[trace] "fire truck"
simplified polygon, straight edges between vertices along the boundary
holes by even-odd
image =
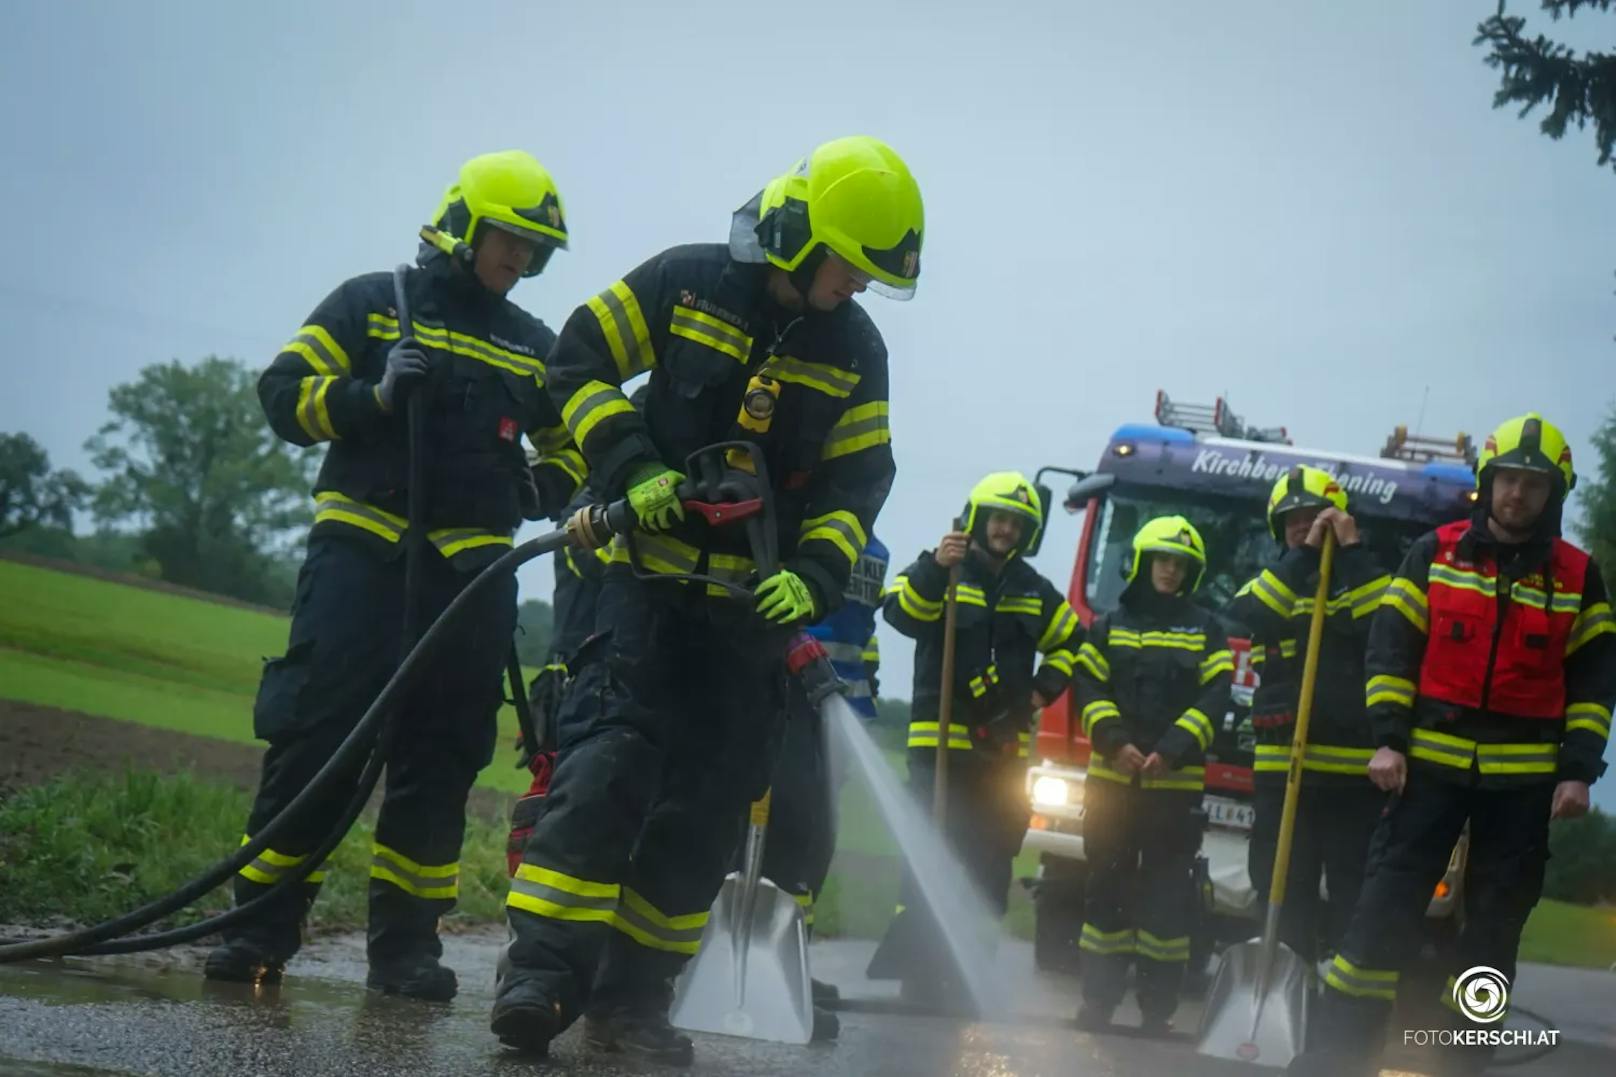
[[[1266,501],[1274,481],[1297,463],[1328,471],[1346,491],[1363,540],[1387,571],[1395,570],[1412,542],[1426,531],[1469,514],[1475,497],[1474,448],[1466,436],[1440,441],[1396,429],[1376,457],[1298,448],[1284,428],[1251,428],[1231,411],[1221,396],[1213,405],[1180,404],[1158,391],[1154,424],[1132,423],[1116,428],[1093,471],[1044,466],[1035,479],[1046,508],[1053,505],[1052,475],[1073,479],[1063,501],[1067,512],[1084,516],[1067,598],[1085,625],[1117,605],[1131,560],[1131,541],[1139,526],[1156,516],[1178,514],[1191,519],[1205,540],[1209,560],[1196,599],[1216,612],[1278,552],[1267,526]],[[1204,912],[1192,937],[1192,978],[1220,942],[1245,940],[1257,932],[1258,899],[1247,873],[1247,848],[1254,815],[1252,804],[1254,739],[1248,714],[1257,679],[1243,627],[1226,623],[1236,668],[1231,697],[1207,756],[1203,840],[1196,881]],[[1070,969],[1076,966],[1086,872],[1083,837],[1085,767],[1091,751],[1068,693],[1042,712],[1027,782],[1033,812],[1024,847],[1041,853],[1038,875],[1025,881],[1034,896],[1036,953],[1039,968]],[[1438,940],[1454,928],[1462,883],[1465,842],[1462,838],[1432,898],[1427,922]]]

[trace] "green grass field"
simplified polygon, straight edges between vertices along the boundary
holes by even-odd
[[[284,652],[287,618],[0,560],[0,639],[0,696],[237,742],[252,743],[251,712],[262,660]],[[501,750],[480,777],[478,784],[515,793],[526,789],[527,775],[514,769],[511,752]],[[513,744],[517,729],[514,711],[507,707],[501,712],[501,744]]]

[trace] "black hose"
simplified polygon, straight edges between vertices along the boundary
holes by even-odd
[[[351,768],[361,754],[374,750],[374,733],[425,660],[448,637],[450,627],[481,592],[525,562],[560,548],[570,540],[566,529],[543,534],[511,550],[484,569],[454,598],[412,649],[345,740],[303,790],[243,846],[173,892],[114,919],[60,935],[0,946],[0,964],[82,952],[95,945],[134,932],[188,905],[226,881],[270,846],[336,777]],[[300,866],[313,870],[320,861],[312,856]],[[342,838],[336,834],[332,846]]]

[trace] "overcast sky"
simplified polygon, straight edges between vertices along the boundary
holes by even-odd
[[[60,464],[91,472],[81,443],[104,418],[107,390],[151,362],[221,353],[263,366],[340,279],[398,263],[464,157],[507,146],[529,149],[553,171],[565,200],[574,246],[512,298],[558,328],[573,307],[655,251],[674,243],[723,239],[731,211],[814,143],[847,133],[876,133],[905,155],[923,187],[928,214],[923,280],[913,303],[867,302],[890,347],[897,485],[878,528],[901,565],[934,541],[980,473],[1052,463],[1090,467],[1114,425],[1148,418],[1155,389],[1206,401],[1223,390],[1248,420],[1288,427],[1302,445],[1373,454],[1393,426],[1422,419],[1426,433],[1478,432],[1531,406],[1566,427],[1585,471],[1590,433],[1615,398],[1616,176],[1597,167],[1589,132],[1555,143],[1489,101],[1497,80],[1469,41],[1495,3],[1008,4],[827,2],[779,9],[744,3],[295,3],[270,5],[10,3],[0,15],[0,138],[8,256],[0,269],[8,391],[0,395],[0,430],[28,430]],[[1077,525],[1056,521],[1040,567],[1064,585]],[[885,631],[888,690],[908,696],[909,646]],[[1594,15],[1552,29],[1603,47],[1612,22]],[[548,566],[523,573],[525,594],[548,596]]]

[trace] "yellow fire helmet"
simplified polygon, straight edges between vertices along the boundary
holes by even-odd
[[[972,489],[961,516],[964,531],[980,546],[986,547],[987,521],[993,511],[1003,511],[1022,517],[1025,523],[1015,554],[1023,553],[1032,546],[1043,524],[1043,514],[1041,501],[1032,482],[1018,471],[995,472],[981,479]]]
[[[730,244],[733,257],[742,262],[766,262],[794,274],[816,268],[825,251],[833,251],[867,279],[869,288],[893,299],[907,299],[913,296],[919,276],[924,214],[920,188],[904,162],[890,146],[870,136],[850,136],[822,144],[783,175],[775,178],[733,216]]]
[[[494,227],[535,242],[538,247],[524,276],[537,276],[544,268],[554,250],[567,248],[568,236],[558,189],[549,173],[532,155],[518,149],[475,156],[462,165],[456,182],[449,186],[433,218],[433,226],[423,231],[423,239],[447,253],[467,258],[482,226]]]
[[[1270,533],[1276,541],[1283,542],[1283,516],[1293,510],[1306,507],[1335,508],[1345,513],[1348,509],[1348,495],[1329,473],[1317,468],[1298,465],[1293,467],[1275,483],[1269,496],[1267,514]]]
[[[1140,575],[1146,553],[1168,553],[1188,558],[1194,566],[1185,585],[1185,593],[1195,592],[1203,576],[1207,559],[1203,540],[1198,530],[1184,516],[1159,516],[1146,522],[1136,534],[1132,542],[1133,554],[1132,563],[1124,576],[1130,586]]]
[[[1478,458],[1477,476],[1479,488],[1486,488],[1493,468],[1513,468],[1545,472],[1556,478],[1557,498],[1561,500],[1574,488],[1576,481],[1569,444],[1561,430],[1533,412],[1505,421],[1488,437]]]

